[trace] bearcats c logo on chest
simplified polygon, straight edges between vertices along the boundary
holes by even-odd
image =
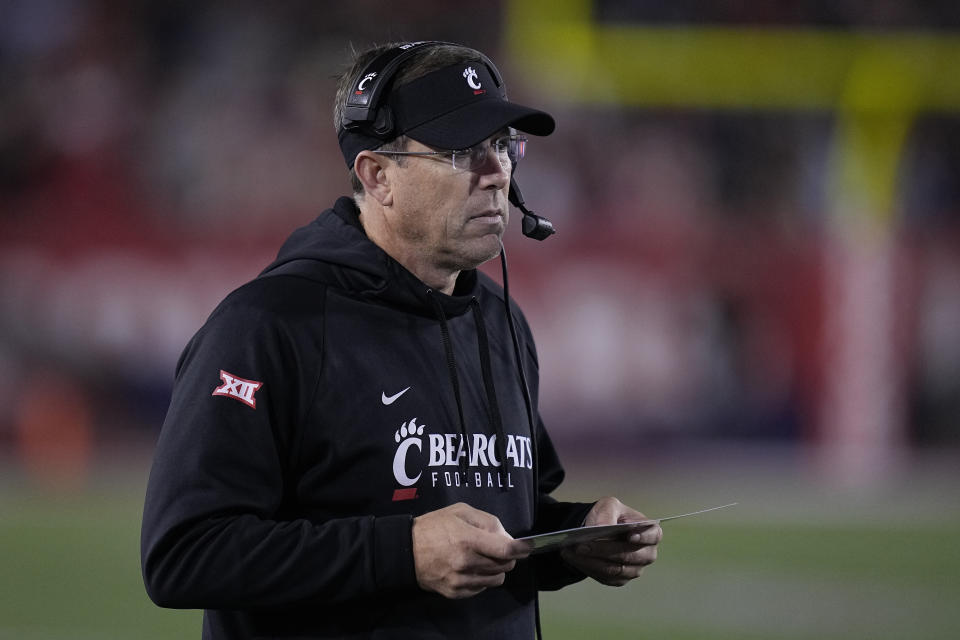
[[[458,433],[425,433],[427,424],[417,424],[417,417],[405,421],[394,431],[393,438],[397,445],[394,455],[392,468],[395,481],[401,486],[393,491],[393,502],[420,498],[420,490],[417,485],[428,471],[425,490],[440,488],[491,489],[514,488],[515,473],[530,472],[533,467],[531,440],[526,436],[507,434],[504,450],[505,460],[497,459],[497,436],[474,432],[465,438]],[[461,460],[465,463],[466,471],[461,468]]]

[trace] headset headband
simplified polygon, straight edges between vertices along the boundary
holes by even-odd
[[[378,55],[360,74],[347,99],[343,115],[342,128],[346,130],[355,130],[378,122],[378,111],[384,101],[393,78],[407,60],[425,48],[447,45],[452,46],[461,46],[454,43],[443,41],[416,41],[397,46]],[[502,87],[503,81],[499,71],[489,58],[480,52],[475,52],[489,70],[497,87]],[[377,128],[378,137],[388,136],[392,131],[383,131],[381,126]]]

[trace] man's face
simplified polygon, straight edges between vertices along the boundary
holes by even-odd
[[[488,150],[486,160],[472,171],[454,169],[449,156],[406,156],[400,165],[394,166],[393,211],[390,222],[393,232],[409,247],[419,252],[436,267],[453,270],[472,269],[499,254],[501,238],[509,219],[508,196],[511,169],[503,167],[490,147],[490,140],[507,132],[498,132],[482,143]],[[431,151],[435,150],[411,139],[406,151]]]

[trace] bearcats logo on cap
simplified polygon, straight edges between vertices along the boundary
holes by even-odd
[[[463,72],[463,76],[467,81],[468,85],[474,90],[474,94],[485,93],[481,89],[482,85],[478,80],[478,75],[476,71],[473,67],[467,67]]]

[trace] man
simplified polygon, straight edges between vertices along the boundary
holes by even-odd
[[[146,498],[142,536],[142,565],[149,595],[161,606],[205,609],[203,638],[530,638],[535,634],[537,590],[556,589],[589,575],[604,584],[624,585],[655,559],[661,529],[655,525],[616,539],[529,557],[531,547],[517,537],[571,527],[639,520],[644,516],[609,497],[592,504],[559,503],[548,495],[563,479],[563,471],[537,412],[538,368],[532,336],[517,306],[505,306],[503,290],[475,268],[501,253],[512,168],[522,155],[525,140],[516,130],[545,136],[555,128],[550,115],[508,102],[496,69],[480,52],[447,43],[378,46],[360,55],[340,82],[334,119],[355,192],[293,234],[261,276],[228,295],[189,344],[178,363],[176,385],[158,445]]]

